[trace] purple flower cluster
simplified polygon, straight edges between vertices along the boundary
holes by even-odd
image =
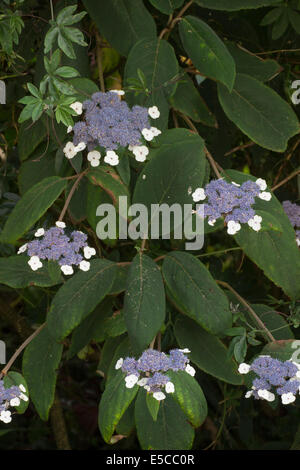
[[[26,388],[22,385],[18,386],[12,386],[8,388],[5,388],[3,380],[0,380],[0,421],[7,423],[11,422],[11,412],[7,409],[11,406],[20,406],[21,400],[28,401],[28,397],[22,392],[26,392]]]
[[[127,388],[131,388],[136,384],[145,388],[148,392],[152,393],[154,398],[158,400],[163,400],[166,395],[162,392],[162,388],[165,388],[166,393],[173,393],[175,390],[174,385],[170,380],[168,376],[162,373],[170,370],[175,371],[184,370],[188,373],[193,376],[195,375],[195,369],[189,365],[189,360],[185,354],[191,352],[187,349],[174,349],[170,351],[168,355],[162,352],[152,349],[148,349],[142,353],[139,359],[135,359],[131,357],[121,358],[117,361],[115,368],[120,369],[126,373],[125,382]]]
[[[258,376],[253,380],[252,389],[246,393],[246,399],[253,395],[257,399],[264,399],[268,401],[275,401],[275,394],[279,395],[283,404],[288,404],[295,401],[297,392],[300,391],[300,364],[298,364],[289,360],[283,362],[268,356],[260,356],[250,365],[244,363],[239,365],[239,371],[242,375],[252,371]],[[274,393],[271,392],[272,389]]]
[[[73,274],[73,270],[72,265],[79,266],[80,270],[87,271],[90,267],[90,263],[83,258],[89,259],[96,253],[94,248],[88,247],[87,240],[87,235],[79,231],[75,231],[71,232],[70,236],[65,233],[65,223],[57,221],[55,227],[45,230],[42,228],[38,229],[35,235],[38,239],[32,241],[24,245],[19,249],[18,254],[25,252],[31,257],[28,263],[33,270],[39,269],[42,265],[41,260],[50,260],[57,261],[61,268],[64,274],[68,275]],[[83,255],[79,252],[83,249]]]
[[[287,200],[282,203],[283,207],[283,208],[289,219],[292,225],[292,226],[296,228],[295,233],[296,231],[296,241],[299,247],[300,245],[300,229],[296,229],[300,227],[300,205],[299,205],[288,200]]]
[[[89,151],[93,150],[98,146],[104,147],[108,150],[115,150],[120,146],[124,147],[141,145],[141,133],[145,128],[150,130],[151,126],[149,120],[148,109],[137,105],[130,109],[125,101],[120,100],[118,94],[113,92],[97,92],[92,95],[90,99],[83,102],[83,108],[85,111],[85,120],[77,122],[73,127],[74,135],[73,144],[77,145],[82,142],[86,144]]]
[[[255,182],[249,180],[240,185],[234,182],[229,183],[221,178],[219,179],[210,181],[204,188],[197,188],[192,195],[194,201],[197,202],[207,200],[204,204],[204,217],[208,217],[208,224],[213,226],[217,219],[224,217],[227,227],[228,233],[233,235],[241,229],[241,224],[248,224],[253,230],[258,231],[261,229],[261,224],[262,218],[256,214],[252,206],[255,202],[255,198],[257,197],[268,202],[271,198],[271,193],[264,191],[267,187],[265,180],[259,178]]]

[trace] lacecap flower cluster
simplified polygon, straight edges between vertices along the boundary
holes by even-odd
[[[249,180],[240,185],[234,182],[229,183],[221,178],[219,179],[210,181],[204,188],[197,188],[192,194],[194,202],[205,201],[204,206],[204,217],[208,217],[208,224],[214,226],[216,222],[219,218],[224,218],[227,225],[227,233],[234,236],[241,228],[241,224],[248,224],[254,231],[259,231],[261,228],[262,217],[256,214],[252,206],[255,202],[256,197],[269,202],[271,198],[271,193],[266,191],[267,187],[266,181],[260,178],[255,181]]]
[[[18,386],[12,386],[8,388],[5,388],[3,380],[0,380],[0,421],[6,423],[10,423],[12,419],[11,416],[11,412],[8,407],[15,407],[20,406],[21,400],[28,401],[28,396],[24,394],[27,392],[25,388],[22,384]]]
[[[66,234],[64,230],[66,226],[64,222],[57,221],[55,226],[47,230],[40,228],[36,231],[35,235],[36,239],[20,247],[17,254],[26,253],[31,257],[28,263],[34,272],[43,266],[41,260],[50,260],[57,261],[61,268],[62,272],[66,275],[70,275],[74,273],[73,266],[78,266],[83,271],[88,271],[90,268],[90,262],[86,261],[96,254],[95,249],[87,245],[87,235],[80,231],[75,231],[71,232],[70,236]]]
[[[152,349],[148,349],[142,353],[139,359],[128,357],[124,359],[120,358],[116,363],[115,368],[120,369],[126,374],[125,381],[126,388],[133,388],[136,384],[147,390],[147,392],[152,393],[154,398],[159,401],[167,398],[163,390],[167,393],[174,393],[175,389],[174,385],[166,374],[169,370],[176,371],[182,370],[193,376],[195,375],[195,369],[189,364],[189,360],[186,354],[190,352],[188,349],[174,349],[169,351],[169,355]]]
[[[296,241],[298,246],[300,246],[300,205],[287,200],[282,203],[283,207],[283,208],[289,219],[292,225],[295,229],[296,235]]]
[[[95,147],[104,147],[106,152],[104,158],[104,162],[113,166],[118,165],[119,161],[119,155],[115,152],[119,147],[128,148],[134,155],[136,160],[140,162],[145,161],[149,151],[148,147],[145,145],[145,141],[150,141],[162,132],[155,127],[151,126],[149,118],[156,119],[161,115],[156,105],[148,108],[136,105],[130,109],[127,103],[119,98],[125,93],[121,90],[111,90],[105,93],[103,92],[96,92],[87,100],[82,103],[76,102],[71,105],[72,109],[79,115],[85,112],[84,120],[76,122],[73,128],[69,126],[67,133],[74,131],[73,142],[68,142],[63,149],[65,155],[68,159],[72,159],[77,153],[87,148],[88,151],[87,158],[93,168],[100,165],[101,153]]]
[[[257,377],[253,380],[252,389],[247,392],[245,396],[247,398],[254,396],[255,399],[262,399],[271,402],[275,400],[275,394],[281,397],[282,404],[288,404],[295,401],[297,393],[300,392],[300,364],[289,360],[283,362],[267,355],[261,355],[254,360],[251,365],[245,363],[239,364],[239,372],[242,374],[246,374],[253,370]]]

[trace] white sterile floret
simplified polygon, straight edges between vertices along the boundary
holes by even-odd
[[[261,225],[262,217],[257,215],[256,214],[253,218],[249,219],[247,223],[253,230],[258,231],[261,229]]]
[[[145,139],[145,140],[149,141],[153,140],[154,136],[152,131],[150,129],[144,128],[141,132],[143,136]]]
[[[215,225],[216,221],[216,219],[213,219],[208,221],[208,225],[213,226]]]
[[[70,105],[70,106],[78,115],[82,114],[83,108],[82,103],[78,101],[75,102]]]
[[[258,392],[257,391],[259,397],[266,400],[270,402],[275,400],[275,395],[267,390],[265,389],[259,389]]]
[[[60,228],[65,228],[66,226],[66,224],[64,222],[60,221],[56,221],[55,225]]]
[[[20,399],[26,402],[29,400],[28,396],[24,395],[26,394],[21,393],[19,397]]]
[[[35,271],[43,266],[38,256],[32,256],[28,262],[29,265],[33,271]]]
[[[125,378],[126,386],[126,388],[133,388],[138,381],[138,377],[135,374],[131,374]]]
[[[179,349],[179,351],[185,354],[190,353],[192,352],[187,348],[183,348],[185,349]]]
[[[258,185],[261,190],[262,191],[263,191],[267,188],[267,184],[265,180],[261,178],[260,178],[256,180],[256,184]]]
[[[296,242],[299,247],[300,245],[300,238],[296,238]]]
[[[196,372],[194,368],[188,364],[187,363],[185,370],[189,375],[194,376]]]
[[[131,147],[131,151],[132,151],[137,161],[142,162],[146,160],[146,156],[149,154],[149,150],[147,146],[143,145],[139,146],[135,146]]]
[[[76,156],[77,152],[77,151],[73,143],[71,142],[67,142],[67,143],[63,149],[63,153],[64,153],[66,158],[71,159]]]
[[[156,392],[154,393],[153,394],[153,398],[154,398],[158,401],[164,400],[166,397],[166,395],[162,392]]]
[[[35,233],[35,237],[40,237],[44,235],[45,231],[43,228],[39,228]]]
[[[271,402],[275,400],[275,396],[272,392],[268,392],[268,395],[266,399],[267,401]]]
[[[282,394],[281,396],[282,404],[288,404],[293,403],[296,399],[296,397],[290,392],[288,393]]]
[[[20,399],[17,397],[10,400],[10,406],[19,406],[20,404]]]
[[[117,154],[114,151],[110,150],[108,150],[104,158],[104,162],[112,166],[118,165],[119,163],[119,158]]]
[[[156,107],[158,106],[153,106],[149,108],[148,107],[148,112],[149,116],[153,119],[156,119],[160,117],[160,112],[158,108]]]
[[[145,384],[144,388],[148,393],[150,390],[150,386],[146,385]]]
[[[138,385],[145,388],[146,385],[148,381],[148,378],[144,378],[140,379],[137,383],[137,385]]]
[[[25,393],[26,391],[26,389],[23,384],[20,384],[19,387],[19,389],[22,390],[20,391]]]
[[[241,363],[239,366],[238,371],[240,374],[248,374],[250,370],[250,365],[249,365],[245,363]]]
[[[84,271],[88,271],[90,268],[90,263],[87,261],[84,260],[80,262],[79,266],[80,270]]]
[[[84,142],[80,142],[76,147],[75,145],[75,149],[77,153],[81,151],[85,150],[86,146],[86,143]]]
[[[192,193],[192,197],[194,202],[198,202],[205,199],[206,197],[205,192],[203,188],[198,188]]]
[[[0,416],[0,420],[5,423],[7,423],[11,422],[12,418],[11,420],[11,412],[9,411],[3,410],[2,412],[1,410]]]
[[[159,129],[155,127],[151,127],[150,130],[152,133],[154,137],[156,137],[162,133],[160,129],[159,131]]]
[[[95,150],[94,151],[90,151],[87,156],[87,160],[90,162],[92,167],[96,167],[99,166],[100,162],[101,154],[99,151]]]
[[[18,251],[17,254],[20,254],[26,251],[27,247],[27,244],[25,244],[21,246]]]
[[[233,184],[235,186],[240,187],[241,185],[232,181],[231,184]]]
[[[96,254],[96,250],[94,248],[86,246],[86,248],[85,246],[83,250],[84,252],[84,257],[87,259],[89,259]]]
[[[231,220],[231,221],[228,222],[227,227],[227,233],[231,235],[233,235],[237,233],[241,228],[241,225],[237,222]]]
[[[120,90],[114,89],[113,90],[109,90],[109,92],[112,92],[118,94],[120,96],[121,96],[125,95],[125,91],[124,90]]]
[[[261,199],[266,201],[270,201],[272,196],[270,192],[262,192],[257,196]]]
[[[123,364],[123,358],[121,358],[116,362],[115,369],[117,370],[121,368]]]
[[[253,395],[253,391],[251,390],[249,391],[247,391],[245,395],[245,398],[249,398]]]
[[[67,134],[68,133],[72,132],[73,129],[72,126],[68,126],[67,130]]]
[[[165,389],[166,393],[173,393],[175,392],[175,388],[173,383],[171,382],[167,382],[166,386],[165,384]]]
[[[61,271],[66,275],[72,275],[74,271],[73,270],[72,266],[68,265],[62,265],[61,267]]]

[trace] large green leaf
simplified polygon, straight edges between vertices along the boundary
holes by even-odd
[[[30,396],[37,411],[42,420],[48,420],[49,411],[54,401],[55,388],[57,376],[57,370],[62,356],[63,345],[57,343],[49,333],[48,328],[46,326],[30,343],[25,350],[23,357],[23,374],[29,387]]]
[[[31,188],[25,194],[18,202],[8,218],[1,234],[0,237],[1,242],[8,243],[13,243],[24,234],[27,230],[33,226],[54,202],[65,188],[67,183],[67,181],[61,178],[53,176],[43,180]]]
[[[233,11],[247,9],[254,9],[266,6],[270,6],[277,3],[281,2],[281,0],[196,0],[194,1],[202,7],[219,10]]]
[[[152,5],[164,14],[169,15],[177,8],[181,7],[184,1],[185,0],[149,0]]]
[[[216,80],[224,84],[230,92],[233,88],[235,77],[235,63],[224,43],[208,25],[198,18],[191,16],[185,16],[180,22],[179,26],[180,36],[185,50],[195,66],[203,75]]]
[[[207,403],[202,390],[195,378],[190,376],[186,371],[168,371],[167,374],[175,388],[175,392],[170,395],[180,406],[182,410],[188,418],[190,423],[195,427],[199,427],[204,421],[207,415]]]
[[[49,287],[61,283],[62,279],[60,267],[55,263],[51,264],[51,269],[47,262],[43,261],[43,267],[37,271],[33,271],[28,264],[29,257],[22,255],[14,256],[6,258],[0,258],[0,283],[15,288],[22,288],[30,286]]]
[[[185,129],[172,129],[164,133],[159,140],[159,147],[153,151],[150,161],[140,175],[136,184],[133,199],[133,203],[142,203],[147,207],[148,211],[149,229],[154,220],[159,216],[159,208],[154,208],[150,206],[153,204],[166,204],[170,207],[174,204],[179,204],[183,213],[184,204],[192,204],[191,191],[202,185],[205,174],[205,164],[204,143],[202,139],[198,136]],[[167,234],[167,227],[162,233]],[[175,228],[180,226],[177,222]]]
[[[33,155],[30,160],[28,160],[21,165],[18,176],[18,184],[21,196],[22,195],[33,186],[45,178],[57,175],[55,168],[55,159],[53,153],[49,152],[40,160],[36,160]],[[33,153],[36,154],[36,152]]]
[[[167,287],[167,293],[171,300],[180,311],[194,320],[206,330],[213,334],[221,334],[226,329],[231,327],[232,321],[232,315],[230,311],[228,299],[216,283],[207,269],[200,261],[190,254],[182,252],[175,252],[166,256],[163,263],[162,271]]]
[[[85,78],[74,78],[68,81],[72,84],[76,92],[75,97],[75,98],[81,101],[85,101],[86,100],[94,93],[99,91],[99,89],[97,85],[92,80]]]
[[[142,253],[138,253],[133,260],[130,266],[127,278],[127,287],[125,295],[123,313],[129,336],[132,346],[137,353],[141,353],[148,346],[159,330],[162,325],[165,318],[165,297],[163,281],[161,274],[155,262],[150,258]]]
[[[279,152],[285,151],[289,140],[292,136],[298,133],[300,129],[298,120],[296,115],[290,106],[273,90],[254,78],[244,74],[237,74],[233,91],[229,93],[225,86],[218,84],[218,92],[219,100],[224,111],[228,118],[232,121],[252,140],[261,146],[265,148]]]
[[[119,370],[112,380],[107,384],[104,392],[102,395],[99,407],[98,422],[101,433],[105,442],[110,443],[111,438],[117,425],[132,401],[133,401],[138,391],[139,387],[136,385],[132,388],[126,388],[125,383],[125,374],[120,371]]]
[[[207,106],[194,85],[192,80],[187,76],[185,76],[182,81],[179,82],[175,93],[170,99],[170,103],[174,109],[179,111],[188,116],[193,120],[204,124],[209,126],[216,127],[217,125],[216,120],[214,116]]]
[[[20,127],[18,145],[20,160],[24,161],[31,155],[38,146],[45,138],[47,134],[47,130],[46,127],[41,119],[31,124],[27,121],[22,123]]]
[[[235,235],[235,239],[242,248],[247,256],[264,271],[265,275],[284,290],[286,294],[295,300],[299,298],[300,292],[300,253],[295,240],[295,233],[293,228],[279,201],[272,194],[272,198],[269,202],[258,199],[254,206],[257,210],[261,210],[270,213],[279,223],[283,231],[271,230],[255,232],[245,224],[242,225],[242,229]],[[234,170],[226,170],[226,174],[235,182],[240,183],[250,179],[255,181],[255,177],[238,172]]]
[[[135,416],[138,439],[143,450],[189,450],[192,446],[194,438],[194,430],[188,422],[179,405],[168,395],[165,400],[161,401],[156,421],[154,421],[148,409],[146,401],[146,394],[145,390],[140,390],[137,397],[135,405]]]
[[[142,93],[134,97],[132,93],[126,93],[127,101],[132,104],[139,104],[143,106],[150,106],[154,105],[158,106],[161,114],[160,118],[155,120],[154,126],[163,129],[167,126],[169,107],[167,100],[175,91],[177,83],[176,82],[178,74],[178,64],[173,47],[165,40],[156,39],[154,40],[143,40],[136,43],[130,52],[125,66],[124,77],[125,85],[129,85],[130,79],[138,79],[138,69],[140,69],[144,75],[148,92],[148,94]]]
[[[203,371],[219,379],[231,384],[238,385],[242,383],[241,377],[238,373],[236,363],[227,357],[227,349],[221,341],[215,336],[208,333],[193,321],[185,318],[181,318],[176,321],[175,328],[175,335],[178,342],[182,348],[188,347],[191,351],[189,355],[190,359]]]
[[[263,355],[268,355],[281,361],[291,360],[295,362],[300,362],[300,340],[295,340],[291,339],[289,340],[281,340],[267,344],[263,349],[261,353]]]
[[[83,321],[85,317],[90,314],[109,292],[113,284],[117,268],[115,264],[107,260],[98,259],[91,261],[90,269],[87,273],[81,271],[77,273],[61,287],[53,299],[50,310],[47,317],[47,322],[50,332],[56,340],[60,340],[67,336],[73,329]]]
[[[156,28],[154,20],[144,5],[142,0],[111,0],[82,0],[85,6],[92,19],[96,24],[100,32],[115,49],[123,55],[127,56],[130,50],[137,41],[144,38],[154,39],[156,36]]]
[[[102,341],[106,338],[105,331],[105,327],[107,320],[111,317],[112,313],[112,302],[111,298],[107,298],[98,305],[94,311],[90,314],[77,326],[73,332],[70,347],[68,351],[68,358],[71,358],[87,345],[91,340]]]
[[[236,64],[236,69],[237,73],[243,73],[251,76],[259,80],[264,82],[269,80],[280,71],[280,66],[275,60],[269,59],[264,60],[260,57],[245,50],[239,47],[234,43],[230,42],[226,42],[226,46],[234,59]]]

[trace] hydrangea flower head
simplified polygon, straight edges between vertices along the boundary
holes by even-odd
[[[166,393],[174,393],[175,388],[169,377],[165,373],[170,370],[174,371],[183,370],[192,376],[195,376],[195,369],[189,364],[189,360],[185,355],[190,352],[188,349],[174,349],[169,351],[169,355],[153,349],[148,349],[143,352],[139,359],[128,357],[124,359],[120,357],[115,366],[116,369],[122,369],[122,372],[126,373],[125,382],[127,388],[131,388],[136,384],[147,390],[147,392],[152,393],[154,398],[159,401],[165,399],[166,395],[162,392],[163,388]]]
[[[130,109],[126,102],[119,98],[125,93],[121,90],[111,90],[105,93],[100,91],[92,94],[91,99],[86,100],[82,104],[78,102],[73,103],[71,107],[78,115],[84,113],[84,119],[75,123],[74,127],[67,130],[74,133],[73,142],[68,142],[63,150],[67,158],[72,158],[80,151],[87,147],[89,152],[88,156],[88,160],[92,166],[98,166],[100,159],[94,152],[97,146],[105,147],[106,153],[104,158],[104,162],[113,166],[118,165],[119,159],[116,152],[119,147],[125,147],[132,151],[137,161],[145,161],[149,149],[144,144],[145,141],[151,141],[162,132],[155,127],[151,126],[150,119],[156,119],[161,115],[156,105],[148,108],[136,105]]]
[[[272,198],[271,193],[264,191],[267,186],[265,180],[260,178],[255,181],[248,180],[240,185],[234,182],[229,183],[222,178],[210,181],[204,188],[197,188],[192,194],[194,202],[205,201],[204,206],[204,217],[208,217],[208,224],[213,227],[218,218],[224,218],[227,228],[227,233],[233,235],[237,233],[241,228],[241,224],[247,224],[254,230],[258,232],[261,228],[262,217],[256,214],[252,206],[255,202],[255,198],[258,197],[263,200],[268,201]]]
[[[28,401],[28,397],[29,396],[25,395],[26,389],[22,384],[18,386],[12,386],[8,388],[5,388],[3,380],[0,380],[0,421],[6,423],[10,423],[12,419],[11,416],[11,411],[7,408],[19,406],[22,400],[24,401]]]
[[[296,400],[296,395],[298,391],[300,394],[300,365],[290,360],[284,362],[269,356],[258,356],[250,365],[244,363],[240,364],[238,369],[241,374],[246,374],[252,371],[256,374],[256,378],[253,380],[252,389],[246,393],[246,399],[252,396],[256,399],[264,399],[268,401],[274,401],[276,395],[280,396],[283,404],[289,404]]]
[[[18,254],[26,252],[31,259],[27,262],[33,271],[37,270],[43,266],[42,260],[50,260],[57,261],[61,268],[62,272],[66,275],[70,275],[74,273],[73,266],[79,266],[79,270],[88,271],[90,268],[90,261],[85,261],[96,254],[95,249],[87,245],[87,235],[79,231],[74,231],[69,235],[65,233],[65,222],[57,221],[55,226],[47,230],[42,228],[38,229],[35,235],[38,239],[32,241],[20,247]]]

